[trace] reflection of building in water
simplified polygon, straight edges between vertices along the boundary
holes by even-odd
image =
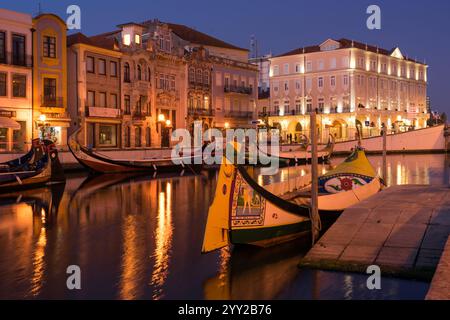
[[[171,182],[162,182],[159,186],[161,191],[158,194],[158,205],[157,226],[155,232],[155,239],[156,245],[153,257],[154,257],[155,261],[151,279],[151,285],[154,286],[152,299],[161,299],[164,295],[162,288],[169,273],[169,264],[171,249],[173,232],[172,217],[172,186]]]

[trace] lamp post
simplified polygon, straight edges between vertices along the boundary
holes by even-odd
[[[41,133],[41,137],[39,137],[43,140],[45,137],[45,128],[46,116],[45,114],[41,114],[39,117],[38,128],[39,128]]]
[[[158,122],[157,120],[158,126],[160,137],[160,144],[162,148],[163,146],[163,135],[162,128],[163,130],[163,125],[166,121],[165,116],[164,114],[159,114],[158,117]]]

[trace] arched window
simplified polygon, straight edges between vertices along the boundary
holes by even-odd
[[[147,81],[151,81],[151,71],[149,66],[147,69]]]
[[[198,69],[196,73],[196,82],[200,84],[202,83],[202,70],[200,69]]]
[[[210,80],[210,76],[209,71],[204,71],[203,78],[203,82],[205,85],[209,85]]]
[[[189,71],[189,81],[190,83],[194,83],[195,81],[195,70],[194,68],[190,68]]]
[[[137,67],[137,78],[138,80],[142,80],[142,72],[141,67],[139,64]]]
[[[302,130],[302,125],[299,123],[297,123],[295,129],[296,132],[301,132]]]
[[[151,131],[150,127],[146,127],[146,146],[149,147],[151,146]]]
[[[130,82],[130,67],[128,63],[125,63],[124,66],[124,82]]]
[[[141,147],[141,127],[137,126],[135,129],[135,147]]]

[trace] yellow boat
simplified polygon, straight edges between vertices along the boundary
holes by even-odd
[[[303,183],[305,187],[297,190],[285,190],[286,183],[280,183],[276,186],[262,186],[257,183],[252,174],[253,169],[242,165],[233,165],[224,157],[220,168],[215,196],[209,210],[203,244],[202,252],[206,253],[233,244],[247,244],[265,247],[288,241],[309,234],[311,229],[310,208],[310,179],[303,177]],[[334,218],[346,208],[381,191],[381,180],[376,174],[362,149],[356,148],[352,154],[342,163],[335,168],[319,178],[320,185],[318,202],[319,213],[322,219]]]

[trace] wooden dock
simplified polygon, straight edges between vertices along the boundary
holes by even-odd
[[[378,265],[381,269],[382,275],[389,275],[403,277],[411,277],[427,280],[431,280],[445,245],[450,233],[450,188],[443,186],[406,185],[390,187],[376,195],[346,210],[326,233],[319,240],[300,263],[300,267],[308,267],[332,270],[359,272],[366,272],[368,265]]]

